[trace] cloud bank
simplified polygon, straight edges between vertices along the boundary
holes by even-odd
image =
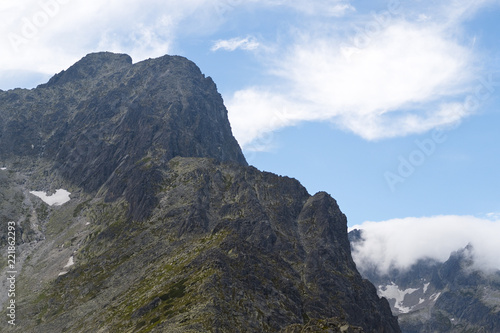
[[[394,268],[401,270],[408,269],[420,259],[432,259],[442,262],[446,261],[452,252],[462,249],[469,244],[473,245],[475,263],[479,269],[500,269],[500,243],[497,236],[500,235],[500,219],[491,219],[466,216],[443,215],[430,217],[396,219],[380,222],[367,222],[350,228],[363,230],[364,241],[356,244],[353,250],[353,258],[361,271],[368,269],[373,263],[378,268],[379,272],[383,274]],[[495,214],[490,217],[497,217]]]

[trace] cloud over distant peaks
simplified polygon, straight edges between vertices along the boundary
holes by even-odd
[[[350,229],[362,229],[364,241],[356,244],[353,250],[353,258],[361,271],[375,265],[381,273],[385,273],[394,268],[402,270],[408,269],[420,259],[432,259],[442,262],[446,261],[452,252],[460,250],[469,244],[473,245],[475,263],[478,268],[487,269],[500,269],[500,244],[497,237],[500,233],[500,219],[484,219],[471,216],[462,216],[445,215],[419,218],[413,217],[377,222],[365,222]]]

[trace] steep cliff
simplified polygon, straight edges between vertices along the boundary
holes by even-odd
[[[262,172],[248,166],[231,132],[226,110],[212,80],[205,77],[195,65],[184,58],[167,56],[134,64],[128,56],[108,53],[90,54],[37,89],[0,92],[0,164],[2,225],[15,220],[17,228],[17,250],[16,327],[1,321],[3,329],[28,332],[295,332],[300,330],[342,332],[400,332],[396,318],[392,316],[388,302],[378,297],[375,288],[360,276],[351,257],[345,218],[334,199],[322,191],[311,197],[297,180]],[[70,202],[49,205],[33,195],[33,189],[53,194],[59,188],[71,192]]]

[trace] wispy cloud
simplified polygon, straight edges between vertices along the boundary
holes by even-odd
[[[423,132],[436,127],[456,123],[468,114],[466,110],[459,105],[465,101],[460,99],[473,75],[470,66],[472,56],[467,49],[446,38],[445,33],[436,28],[430,28],[400,21],[392,24],[385,29],[366,47],[347,58],[342,52],[340,40],[324,38],[306,38],[296,43],[276,64],[272,72],[283,80],[283,85],[278,89],[274,87],[251,88],[237,93],[228,103],[233,127],[240,142],[249,143],[254,139],[248,127],[253,125],[260,133],[288,124],[282,121],[274,127],[260,125],[274,118],[278,110],[274,109],[272,100],[288,101],[285,116],[291,120],[300,121],[328,120],[369,140]],[[267,104],[267,112],[260,112],[246,121],[239,122],[237,115],[248,111],[243,103],[253,104],[257,102],[261,105]],[[241,99],[241,96],[253,96],[255,100]]]
[[[190,0],[184,1],[171,0],[166,5],[163,1],[153,0],[142,2],[133,0],[102,2],[96,0],[80,1],[68,1],[48,0],[44,1],[21,0],[18,5],[0,13],[0,19],[3,23],[0,32],[3,37],[0,41],[0,71],[23,70],[51,74],[58,72],[67,67],[87,53],[102,50],[130,53],[136,62],[145,58],[160,56],[169,52],[176,35],[176,30],[182,19],[198,7],[188,5],[199,1]]]
[[[234,51],[238,49],[247,50],[254,50],[258,48],[260,44],[254,37],[246,37],[244,38],[238,37],[226,40],[219,40],[215,42],[211,49],[212,51],[223,50],[230,51]]]
[[[291,8],[303,14],[314,16],[335,17],[342,16],[351,11],[355,11],[355,8],[351,4],[351,0],[278,0],[247,0],[244,4],[257,4],[264,7],[276,7],[278,6]],[[229,0],[229,2],[243,3],[243,1],[235,0]]]
[[[381,273],[385,273],[394,268],[402,270],[409,268],[420,259],[432,259],[442,262],[446,261],[452,252],[462,249],[469,244],[473,245],[476,264],[478,268],[489,269],[500,269],[500,244],[495,236],[500,234],[500,219],[484,219],[471,216],[446,216],[423,217],[419,218],[413,217],[377,222],[366,222],[360,225],[354,226],[350,229],[362,229],[364,241],[356,244],[353,250],[353,258],[361,271],[375,265]]]
[[[486,216],[489,219],[494,221],[495,220],[499,220],[500,222],[500,212],[489,212],[491,213],[487,213]]]
[[[346,14],[346,12],[353,11],[356,9],[350,4],[350,1],[340,0],[335,1],[329,0],[310,1],[306,0],[294,0],[290,1],[280,1],[280,2],[298,10],[309,15],[336,16],[342,16]]]
[[[462,42],[458,27],[462,22],[457,18],[464,15],[463,5],[455,4],[452,18],[442,13],[432,18],[422,13],[411,18],[399,14],[373,18],[373,23],[365,34],[337,34],[335,26],[324,28],[322,33],[303,33],[280,54],[272,53],[266,61],[270,66],[270,73],[280,80],[280,84],[256,86],[238,91],[228,102],[231,120],[236,137],[248,149],[252,147],[251,142],[268,132],[302,121],[329,121],[368,140],[375,140],[425,132],[435,128],[455,125],[475,111],[468,99],[477,87],[479,72],[476,55],[467,42]],[[265,108],[244,121],[240,114],[250,111],[243,103],[257,103]],[[289,121],[272,122],[278,111]],[[276,100],[283,100],[286,111],[274,106]],[[472,11],[469,3],[467,15]],[[255,100],[248,100],[251,95]]]

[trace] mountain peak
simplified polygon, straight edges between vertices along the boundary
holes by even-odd
[[[63,84],[68,82],[72,82],[87,79],[92,79],[96,77],[112,73],[124,68],[132,65],[132,59],[129,55],[123,54],[117,54],[110,52],[100,52],[96,53],[92,53],[87,55],[66,70],[64,70],[52,77],[46,85],[50,86]]]
[[[4,93],[0,114],[0,159],[35,157],[51,162],[52,169],[62,175],[69,182],[91,192],[98,191],[105,183],[109,201],[124,195],[128,197],[134,218],[142,219],[155,204],[154,200],[146,200],[147,209],[139,204],[151,189],[143,186],[147,179],[153,179],[169,160],[177,156],[212,158],[221,162],[231,162],[246,166],[246,161],[238,144],[231,131],[226,109],[213,81],[205,77],[193,62],[178,56],[165,56],[133,64],[129,55],[102,52],[88,55],[66,70],[54,76],[48,83],[30,91]]]

